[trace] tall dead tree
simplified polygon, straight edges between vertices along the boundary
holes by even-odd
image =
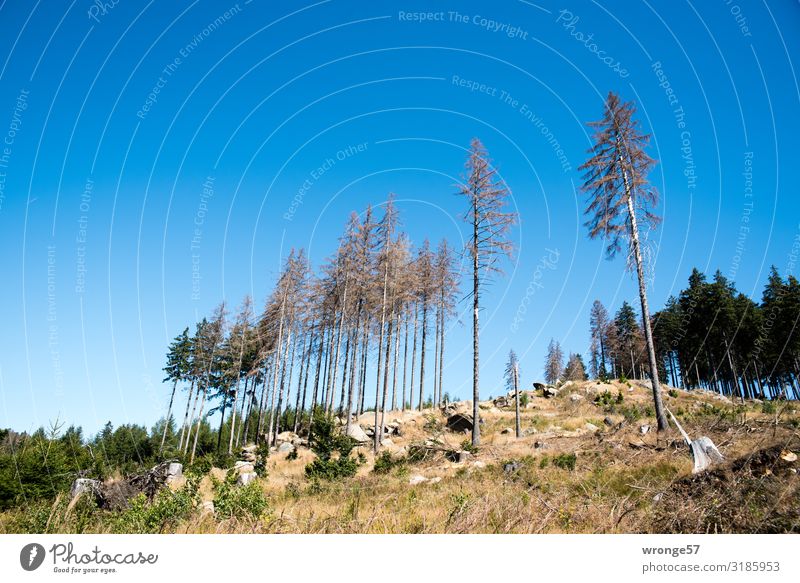
[[[473,338],[473,420],[472,443],[474,447],[480,444],[479,402],[480,397],[479,382],[479,317],[481,288],[487,283],[492,273],[500,272],[499,261],[504,255],[510,257],[514,246],[507,238],[508,232],[518,218],[515,212],[504,212],[510,192],[491,163],[486,150],[477,138],[472,140],[470,151],[465,167],[465,174],[458,192],[467,199],[469,206],[465,218],[472,229],[465,249],[472,260]]]
[[[578,169],[584,171],[584,183],[581,189],[588,195],[588,205],[585,212],[589,217],[587,224],[590,238],[602,237],[606,244],[607,257],[613,258],[622,247],[622,241],[626,239],[629,255],[637,275],[653,395],[659,433],[668,427],[662,400],[658,374],[658,365],[652,334],[638,221],[653,227],[661,220],[651,211],[658,204],[658,192],[647,182],[647,175],[656,162],[645,152],[650,136],[643,133],[633,116],[636,110],[633,102],[623,103],[615,93],[609,92],[605,103],[603,119],[588,124],[595,130],[589,159]]]

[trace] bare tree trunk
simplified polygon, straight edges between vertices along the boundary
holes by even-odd
[[[167,414],[164,425],[164,429],[159,449],[159,456],[162,453],[169,425],[173,403],[177,385],[177,379],[173,382],[173,386]]]
[[[191,413],[187,427],[185,443],[183,445],[182,451],[184,455],[188,453],[189,443],[191,439],[192,429],[194,425],[195,415],[200,398],[200,384],[199,382],[195,384],[197,389],[196,391]],[[194,383],[197,381],[193,381],[193,385]]]
[[[312,337],[307,352],[307,359],[305,369],[305,374],[303,382],[302,395],[302,400],[300,405],[299,412],[305,412],[306,406],[307,389],[313,349],[313,339]],[[298,433],[299,427],[300,414],[298,413],[295,418],[295,422],[293,430],[294,433]]]
[[[395,323],[394,348],[392,382],[392,402],[391,411],[397,411],[397,369],[399,346],[400,327],[399,322],[399,316],[395,316]]]
[[[310,440],[312,433],[313,421],[315,409],[317,405],[318,393],[322,362],[323,346],[324,348],[326,330],[321,321],[321,333],[319,341],[317,363],[315,375],[314,386],[312,393],[312,399],[309,410],[309,418],[308,435]]]
[[[347,305],[348,278],[345,278],[345,283],[344,287],[340,319],[338,327],[332,371],[332,376],[328,385],[328,400],[326,404],[326,411],[330,413],[333,406],[333,391],[335,391],[339,360],[342,330],[344,326],[344,321]]]
[[[413,339],[410,382],[409,391],[409,402],[412,410],[414,409],[413,402],[414,395],[416,359],[417,345],[417,338],[418,316],[419,313],[418,306],[415,301],[414,308],[414,318]],[[418,408],[421,410],[421,401]]]
[[[358,359],[359,335],[361,328],[361,323],[362,303],[359,299],[358,307],[354,329],[356,335],[353,342],[353,353],[350,362],[349,384],[347,394],[345,417],[345,435],[349,434],[351,423],[355,382],[355,377],[357,368],[356,363]]]
[[[340,414],[344,407],[344,400],[345,400],[350,361],[351,344],[352,336],[352,328],[348,326],[345,345],[343,369],[342,372],[342,379],[339,403],[336,411]]]
[[[195,380],[193,377],[190,387],[189,395],[188,395],[183,423],[181,427],[180,437],[179,440],[178,451],[183,452],[183,448],[184,436],[186,433],[188,436],[187,426],[188,428],[189,414],[190,407],[194,394],[195,384]]]
[[[221,447],[222,439],[222,435],[224,424],[225,414],[227,407],[228,402],[227,395],[223,393],[223,401],[221,413],[220,424],[218,430],[218,439],[216,449],[217,453],[219,453]]]
[[[420,364],[419,404],[419,411],[423,410],[424,400],[425,360],[427,327],[427,301],[423,301],[422,322],[421,326],[422,330],[421,335]]]
[[[445,327],[444,314],[443,312],[440,328],[440,336],[441,336],[439,344],[439,405],[443,404],[443,395],[442,391],[443,383],[443,358],[445,342]]]
[[[284,292],[281,304],[278,337],[276,346],[275,359],[272,388],[270,392],[270,417],[267,445],[272,434],[274,418],[274,400],[278,385],[278,378],[282,365],[280,356],[283,344],[283,330],[284,326],[286,298],[287,292]],[[256,436],[258,442],[260,436]]]
[[[406,390],[407,365],[408,349],[409,316],[407,310],[404,317],[405,325],[405,334],[403,356],[403,366],[402,389],[402,403],[401,407],[402,411],[406,411],[406,399],[407,395]]]
[[[358,411],[359,416],[364,413],[364,405],[366,389],[366,383],[368,359],[370,334],[369,333],[369,316],[365,317],[363,333],[364,343],[362,350],[361,374],[359,382]]]
[[[473,417],[472,446],[477,447],[480,443],[479,400],[479,286],[480,282],[479,277],[479,268],[478,245],[479,238],[478,219],[478,202],[476,193],[472,200],[474,216],[473,221],[473,233],[474,249],[472,250],[473,266]]]
[[[267,405],[268,393],[268,379],[273,368],[276,366],[275,349],[271,359],[269,355],[265,355],[264,370],[264,375],[259,406],[259,414],[258,421],[256,428],[255,442],[258,443],[263,432],[263,426],[265,415],[265,405]]]
[[[378,409],[380,397],[380,388],[382,357],[384,330],[386,315],[386,306],[388,275],[388,264],[387,262],[384,272],[383,293],[381,313],[381,319],[379,331],[377,368],[376,391],[375,403],[374,422],[373,449],[376,454],[382,437],[378,432],[379,426]]]
[[[297,391],[295,406],[295,413],[292,433],[297,433],[300,412],[301,389],[303,394],[303,408],[305,405],[305,391],[302,387],[304,373],[307,383],[308,373],[309,357],[311,349],[308,343],[310,340],[311,334],[310,329],[304,336],[302,349],[300,355],[301,361],[301,365],[298,378]]]
[[[439,348],[439,326],[440,322],[439,315],[439,309],[437,309],[435,316],[435,337],[434,354],[433,358],[434,362],[433,381],[433,388],[432,405],[435,407],[439,402],[438,371],[439,360],[438,356]]]
[[[394,302],[392,302],[392,308],[388,322],[388,330],[386,338],[386,344],[384,370],[383,388],[381,405],[380,428],[380,438],[382,441],[385,424],[385,414],[388,389],[389,365],[390,361],[392,337],[393,333],[394,315]]]
[[[293,337],[293,331],[290,327],[287,337],[281,373],[276,406],[272,409],[270,417],[270,431],[268,441],[275,445],[280,427],[280,420],[281,410],[284,394],[284,389],[286,384],[287,364],[289,368],[289,374],[291,374],[291,368],[293,361],[294,351],[293,347],[290,357],[290,346],[293,346],[292,337]]]
[[[651,381],[656,414],[658,431],[663,433],[668,427],[662,401],[660,385],[658,375],[657,361],[652,334],[649,309],[646,293],[646,282],[645,282],[638,230],[632,196],[628,184],[627,176],[624,172],[626,188],[628,193],[627,202],[631,233],[631,239],[636,265],[645,336],[648,352],[648,358],[651,371]]]
[[[518,364],[515,363],[514,372],[513,371],[514,377],[515,407],[515,432],[517,439],[522,437],[521,427],[520,410],[519,380],[519,369]]]
[[[194,437],[192,449],[190,459],[190,464],[194,462],[196,450],[200,429],[202,422],[202,415],[206,398],[207,388],[204,384],[202,392],[202,396],[200,404],[200,410],[198,414],[196,429]]]
[[[250,380],[249,376],[245,376],[244,386],[242,394],[242,402],[240,412],[240,421],[238,426],[236,435],[235,444],[237,448],[241,445],[242,428],[246,420],[245,411],[248,393],[248,384]],[[252,405],[252,398],[251,403]]]

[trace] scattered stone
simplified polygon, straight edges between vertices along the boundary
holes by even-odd
[[[599,427],[591,423],[587,422],[585,425],[585,429],[586,429],[591,432],[595,432],[599,431]]]
[[[535,449],[545,449],[549,448],[549,444],[545,442],[539,441],[535,441],[534,446]]]
[[[633,387],[629,387],[628,390],[629,393],[633,393],[634,392],[634,388]]]
[[[560,389],[565,389],[574,385],[574,383],[572,380],[568,380],[560,386]]]
[[[347,435],[359,443],[365,443],[371,440],[366,433],[359,425],[355,424],[351,424],[347,431]]]
[[[610,417],[606,416],[603,421],[605,425],[611,427],[615,424],[613,420]]]
[[[279,433],[276,438],[276,442],[280,444],[280,443],[287,442],[291,444],[293,440],[298,439],[298,436],[294,433],[290,431],[284,431],[286,432]]]
[[[88,493],[96,496],[100,489],[101,484],[100,480],[84,478],[79,478],[73,481],[70,491],[70,495],[72,499],[84,493]]]
[[[796,453],[789,451],[785,450],[781,452],[780,456],[783,461],[790,463],[797,461],[798,457]]]
[[[427,481],[431,484],[439,483],[442,479],[440,476],[436,476]]]
[[[253,463],[246,461],[237,461],[234,466],[234,470],[239,474],[246,473],[251,473],[255,472]]]
[[[495,407],[502,408],[510,406],[509,400],[505,397],[499,397],[495,399],[494,399],[493,403]]]
[[[385,447],[394,447],[394,444],[391,439],[387,438],[383,438],[385,439],[381,440],[381,445]]]
[[[511,428],[509,427],[505,427],[501,432],[501,434],[505,434],[504,435],[513,433],[515,431]]]
[[[559,392],[558,389],[555,388],[551,386],[545,386],[543,389],[543,396],[546,398],[552,398],[557,396]]]
[[[416,475],[411,477],[409,481],[409,485],[414,486],[428,481],[428,478],[425,477],[421,475]]]
[[[176,462],[170,462],[167,468],[167,472],[166,473],[168,478],[175,478],[179,477],[183,475],[182,471],[183,467],[182,463]]]
[[[522,467],[522,464],[516,461],[511,462],[507,463],[503,466],[504,473],[509,474],[514,473]]]
[[[663,498],[663,493],[658,493],[653,497],[653,501],[657,503],[658,502]]]
[[[463,413],[456,413],[456,414],[449,416],[446,423],[448,429],[454,432],[460,433],[474,430],[473,429],[473,416]]]
[[[479,460],[472,462],[472,466],[479,469],[485,468],[486,466],[485,462]]]
[[[456,452],[457,462],[460,463],[464,463],[468,461],[472,456],[473,455],[469,452],[464,450],[460,450]]]
[[[534,391],[535,390],[544,390],[549,386],[545,384],[538,382],[533,382]]]
[[[213,514],[215,511],[214,505],[213,501],[209,500],[203,502],[201,507],[203,515],[204,514]]]
[[[242,473],[238,476],[236,484],[240,486],[245,486],[254,481],[258,476],[253,472],[249,473]]]
[[[523,436],[527,436],[531,435],[539,433],[537,432],[539,431],[535,428],[530,428],[523,431]]]
[[[650,425],[646,424],[640,426],[639,430],[642,435],[644,435],[648,433],[650,429]]]
[[[576,393],[574,393],[570,395],[570,401],[575,402],[577,402],[583,400],[584,398],[583,396]]]
[[[287,442],[283,442],[278,446],[277,451],[280,453],[290,453],[296,450],[295,446],[291,444],[293,443]]]

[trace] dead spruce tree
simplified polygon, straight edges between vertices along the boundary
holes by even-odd
[[[554,384],[562,378],[563,372],[563,360],[564,356],[559,342],[552,338],[547,349],[545,361],[545,381],[550,384]]]
[[[434,405],[441,405],[443,400],[443,369],[444,363],[445,329],[447,321],[455,312],[456,298],[460,284],[460,274],[456,268],[456,258],[447,240],[443,239],[438,245],[433,264],[434,287],[436,296],[437,340],[438,357],[435,353],[434,359],[438,364],[438,381],[434,397]]]
[[[595,129],[593,146],[589,151],[591,157],[578,169],[585,172],[582,189],[588,196],[588,205],[585,212],[590,217],[587,223],[590,238],[602,237],[606,243],[607,256],[612,259],[622,247],[622,241],[626,239],[629,255],[636,269],[655,408],[659,432],[665,430],[667,425],[659,384],[657,359],[654,346],[646,290],[646,284],[639,230],[639,220],[654,227],[660,220],[652,211],[658,200],[657,191],[647,182],[647,175],[655,162],[645,151],[650,137],[640,131],[639,124],[633,117],[636,110],[633,102],[623,103],[615,93],[610,92],[606,100],[603,119],[588,124]]]
[[[472,442],[473,446],[478,446],[480,442],[479,403],[480,396],[479,385],[479,316],[481,287],[486,285],[492,274],[501,272],[498,264],[503,255],[510,257],[513,250],[513,244],[507,237],[509,230],[516,221],[516,213],[504,212],[510,192],[491,163],[486,150],[478,139],[472,139],[470,153],[465,166],[465,176],[458,192],[468,200],[469,208],[464,217],[472,229],[466,245],[466,250],[472,260],[473,283],[471,293],[473,301],[473,419]]]
[[[519,364],[517,356],[514,350],[510,350],[505,371],[505,376],[508,388],[514,392],[515,404],[515,436],[519,439],[522,435],[521,431],[520,408],[520,401],[519,388],[520,384],[519,377]]]

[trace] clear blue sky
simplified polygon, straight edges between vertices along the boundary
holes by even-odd
[[[586,239],[578,168],[590,143],[585,122],[598,118],[609,89],[638,102],[641,122],[653,135],[651,154],[661,162],[650,177],[662,194],[663,225],[649,236],[655,275],[649,291],[654,310],[683,286],[692,267],[726,273],[745,292],[759,298],[770,263],[785,273],[793,241],[800,232],[797,161],[800,130],[800,6],[795,1],[623,2],[316,2],[120,2],[3,0],[0,4],[0,323],[0,425],[29,430],[58,417],[94,433],[106,421],[152,424],[162,414],[169,396],[161,374],[167,342],[224,298],[234,306],[249,292],[261,306],[289,247],[306,247],[316,265],[332,251],[347,215],[396,192],[405,227],[415,243],[446,237],[458,245],[466,232],[463,201],[453,195],[470,138],[480,136],[512,190],[522,223],[512,232],[519,251],[485,297],[481,382],[484,395],[498,394],[505,355],[512,346],[519,353],[525,385],[541,375],[545,347],[552,336],[568,351],[588,352],[588,308],[597,297],[613,310],[637,295],[623,259],[604,261],[602,242]],[[469,316],[448,331],[444,390],[463,398],[470,392]],[[290,221],[285,215],[308,180]]]

